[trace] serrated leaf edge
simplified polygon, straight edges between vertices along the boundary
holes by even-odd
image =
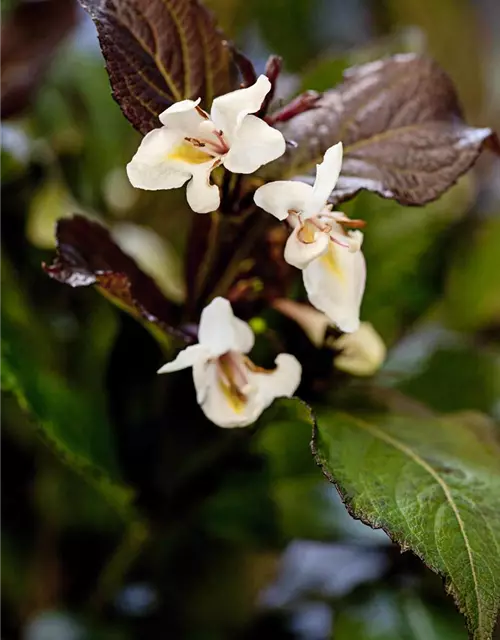
[[[461,532],[469,559],[474,585],[478,609],[478,624],[476,630],[469,628],[471,632],[471,637],[476,637],[476,631],[480,633],[480,638],[486,638],[481,631],[483,615],[476,570],[471,548],[460,513],[447,485],[431,466],[410,448],[394,439],[376,427],[358,417],[355,418],[351,415],[339,414],[339,417],[348,417],[351,423],[371,433],[378,438],[406,455],[433,477],[439,484],[455,516]],[[344,490],[327,469],[325,460],[317,448],[318,430],[317,422],[314,420],[313,435],[310,445],[312,453],[317,464],[321,469],[326,478],[336,487],[339,494],[350,514],[372,528],[382,528],[393,541],[405,551],[410,548],[415,554],[415,551],[395,538],[387,528],[382,526],[376,527],[361,514],[357,513],[355,509],[344,500]],[[452,586],[451,579],[445,576],[449,590],[457,598],[457,594]],[[420,554],[416,554],[423,562],[437,573],[442,573],[438,569],[430,565]],[[466,613],[457,601],[457,604],[461,612]]]

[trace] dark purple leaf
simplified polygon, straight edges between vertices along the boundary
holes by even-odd
[[[76,215],[74,217],[60,220],[57,225],[57,257],[51,266],[43,265],[44,270],[51,278],[73,287],[88,286],[94,285],[119,306],[135,316],[148,321],[171,333],[171,326],[175,321],[176,309],[165,297],[152,278],[141,271],[133,259],[124,253],[114,241],[105,227],[82,216]]]
[[[90,14],[96,25],[114,96],[124,114],[136,129],[144,134],[158,126],[158,115],[176,101],[201,97],[204,104],[209,106],[213,97],[235,88],[230,52],[210,13],[196,0],[80,0],[82,5]]]
[[[312,109],[278,125],[287,139],[295,141],[298,147],[289,147],[284,156],[267,167],[262,173],[265,178],[290,177],[309,172],[320,161],[327,148],[339,141],[344,144],[344,159],[341,176],[331,201],[337,203],[352,197],[362,188],[409,205],[421,205],[437,198],[471,167],[485,145],[499,151],[498,137],[489,129],[469,127],[464,123],[455,88],[449,77],[434,61],[411,54],[404,54],[356,67],[346,72],[344,82],[334,89],[325,93]]]
[[[234,62],[241,76],[242,81],[242,85],[247,87],[253,85],[257,79],[257,74],[252,62],[245,54],[235,47],[233,43],[228,42],[227,46],[230,50]]]

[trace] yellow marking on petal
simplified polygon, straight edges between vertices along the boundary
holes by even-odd
[[[190,164],[201,164],[213,160],[214,157],[189,143],[184,141],[172,149],[172,151],[166,156],[170,160],[176,160],[189,163]]]
[[[227,384],[221,380],[219,380],[220,387],[225,397],[233,411],[237,413],[241,413],[244,409],[246,405],[246,398],[241,394],[239,394],[235,388]]]
[[[325,267],[336,277],[343,281],[345,280],[344,274],[338,262],[336,255],[337,248],[334,243],[334,242],[330,240],[328,250],[320,259]]]
[[[301,228],[299,232],[299,238],[301,242],[309,244],[315,242],[315,236],[317,229],[310,221],[306,220]]]
[[[231,408],[237,413],[240,413],[244,410],[247,400],[246,396],[239,390],[237,385],[233,380],[233,372],[229,362],[224,357],[220,357],[218,363],[224,375],[228,382],[225,382],[220,376],[218,380],[221,390]]]

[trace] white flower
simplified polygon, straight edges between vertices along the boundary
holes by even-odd
[[[249,174],[282,155],[285,150],[285,141],[282,134],[260,118],[250,114],[257,112],[271,87],[269,79],[262,74],[252,86],[231,92],[215,99],[209,115],[198,106],[200,101],[184,100],[174,104],[164,111],[159,117],[163,127],[151,131],[143,139],[136,154],[127,166],[128,177],[134,187],[150,190],[171,189],[181,187],[189,180],[187,187],[187,199],[191,208],[200,214],[216,210],[220,203],[219,188],[210,182],[211,171],[221,164],[231,172]]]
[[[371,324],[367,322],[361,322],[359,329],[353,333],[343,335],[332,343],[333,347],[341,351],[334,359],[334,363],[337,368],[353,375],[360,376],[372,376],[382,365],[386,356],[386,347],[381,337]]]
[[[317,173],[314,186],[296,181],[278,181],[269,183],[257,189],[254,198],[256,204],[281,220],[287,220],[294,228],[286,244],[284,257],[288,263],[303,270],[303,280],[310,302],[344,332],[355,332],[359,326],[359,312],[365,285],[366,266],[361,249],[363,234],[359,231],[346,231],[342,225],[352,222],[341,213],[333,212],[327,200],[337,181],[342,164],[342,144],[338,143],[326,151],[323,162],[317,166]]]
[[[197,400],[206,416],[213,422],[222,427],[242,427],[253,423],[275,398],[292,396],[299,384],[301,376],[301,366],[294,356],[287,354],[279,354],[275,360],[276,370],[266,370],[256,366],[246,355],[252,348],[254,343],[254,335],[249,325],[233,315],[231,305],[226,299],[217,297],[202,311],[198,335],[199,343],[188,347],[179,353],[175,360],[163,366],[157,373],[171,372],[193,366],[193,379],[197,394]]]
[[[372,376],[382,365],[386,356],[386,347],[381,337],[371,324],[367,322],[361,322],[358,330],[352,333],[344,333],[341,337],[326,336],[330,323],[326,315],[310,306],[289,299],[279,298],[273,301],[272,306],[277,310],[295,321],[303,330],[311,342],[318,348],[329,347],[337,352],[334,358],[334,363],[337,368],[353,375],[362,376]]]

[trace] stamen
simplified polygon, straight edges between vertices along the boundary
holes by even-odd
[[[240,411],[244,408],[251,390],[246,370],[244,357],[240,354],[232,352],[228,352],[217,359],[217,366],[220,385],[222,390],[228,399],[235,411]]]
[[[229,149],[227,145],[219,143],[220,139],[217,135],[217,140],[201,139],[187,136],[183,139],[190,144],[196,149],[203,149],[205,153],[215,157],[221,156],[227,153]]]
[[[256,373],[270,374],[274,373],[274,370],[269,370],[264,368],[257,365],[247,356],[243,356],[243,359],[246,366],[251,372]]]
[[[336,219],[336,222],[342,226],[350,227],[354,229],[360,229],[365,227],[367,223],[363,220],[362,219],[358,219],[338,218],[340,219]]]
[[[201,148],[206,146],[206,143],[203,142],[195,138],[189,137],[185,137],[184,139],[188,142],[192,144],[193,146]]]
[[[349,244],[345,244],[336,239],[335,237],[331,236],[330,235],[330,240],[334,243],[344,248],[350,249],[350,245]]]
[[[225,139],[224,135],[222,130],[214,130],[214,134],[218,139],[220,142],[220,151],[221,155],[227,153],[229,150],[229,146]]]
[[[204,119],[209,119],[209,115],[200,107],[197,105],[195,108],[198,114]]]

